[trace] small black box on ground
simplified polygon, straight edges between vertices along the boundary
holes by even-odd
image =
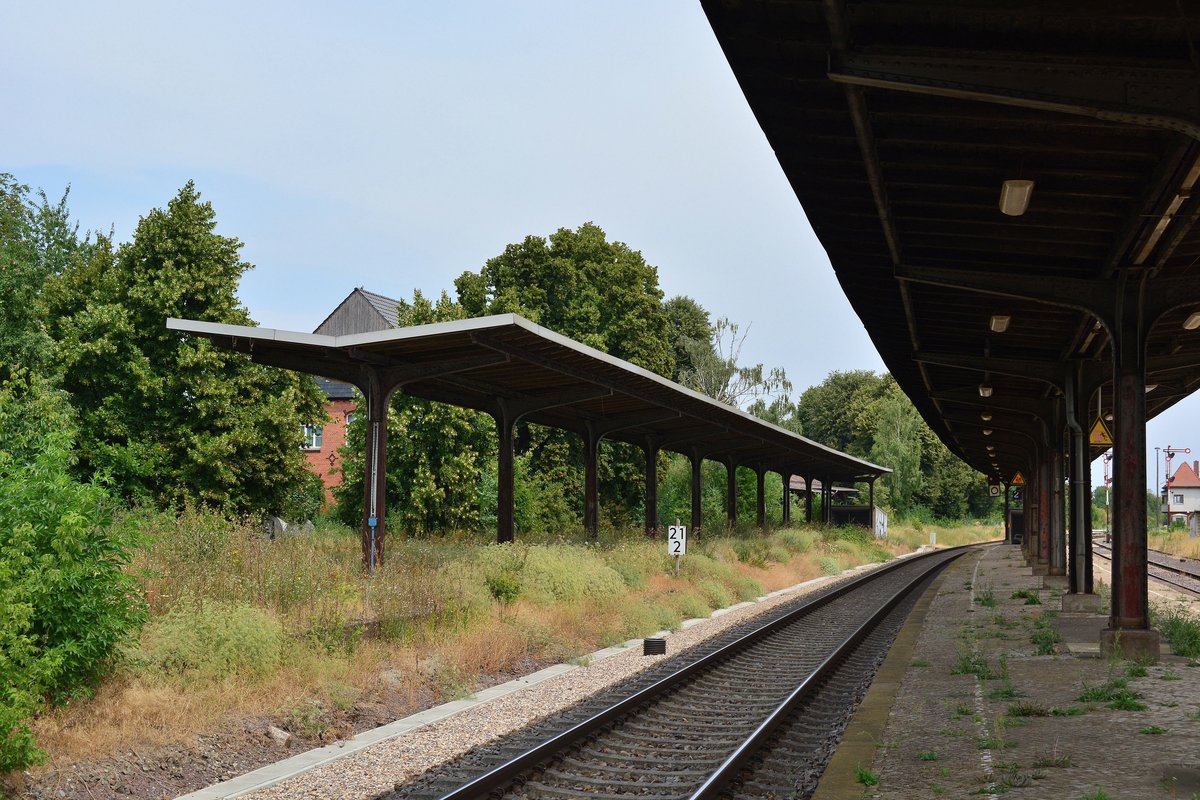
[[[664,655],[666,652],[666,640],[662,638],[645,638],[643,641],[643,655]]]

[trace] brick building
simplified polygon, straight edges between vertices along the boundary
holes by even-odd
[[[304,451],[309,468],[322,478],[325,488],[325,503],[329,506],[333,501],[332,489],[341,483],[341,457],[338,451],[345,444],[347,428],[357,408],[355,388],[347,384],[318,378],[317,383],[326,396],[325,411],[332,420],[321,426],[304,426]]]

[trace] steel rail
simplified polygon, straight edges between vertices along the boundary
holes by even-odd
[[[777,728],[784,723],[788,714],[812,693],[822,679],[836,671],[845,657],[851,654],[914,589],[936,570],[943,569],[963,554],[961,553],[916,576],[901,588],[835,649],[813,672],[809,674],[759,726],[710,776],[688,800],[709,800],[718,796],[740,771],[763,747]]]
[[[445,794],[438,800],[465,800],[482,797],[509,784],[512,780],[574,744],[592,735],[609,724],[671,689],[684,683],[716,663],[737,654],[741,650],[863,586],[901,567],[959,550],[964,552],[979,545],[966,545],[954,548],[949,548],[893,562],[849,581],[829,592],[746,634],[575,725]],[[928,575],[927,570],[918,581]]]
[[[1193,572],[1161,561],[1152,561],[1148,559],[1147,569],[1149,577],[1190,594],[1200,595],[1200,563],[1192,559],[1184,559],[1180,557],[1154,550],[1149,550],[1147,554],[1179,559],[1183,562],[1192,566]],[[1094,555],[1112,562],[1110,546],[1096,542],[1092,544]],[[1175,581],[1171,576],[1178,576],[1188,582]],[[1155,569],[1167,575],[1155,574]]]

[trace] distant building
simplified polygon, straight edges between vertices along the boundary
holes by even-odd
[[[1200,460],[1189,463],[1185,461],[1179,467],[1166,485],[1162,486],[1163,512],[1169,514],[1168,524],[1182,522],[1194,532],[1200,524]]]
[[[325,488],[325,504],[333,504],[332,489],[342,483],[340,448],[346,443],[346,431],[357,409],[357,400],[354,388],[348,384],[317,378],[316,382],[326,396],[324,410],[333,420],[321,426],[303,426],[305,456],[309,469],[322,478]]]
[[[332,489],[342,483],[340,449],[346,443],[346,431],[357,410],[357,396],[354,387],[342,382],[317,378],[317,383],[326,396],[325,410],[333,421],[322,426],[304,426],[304,449],[309,468],[323,479],[325,487],[325,502],[330,505],[333,501]],[[317,334],[336,336],[398,328],[398,301],[360,288],[353,290],[313,332]]]

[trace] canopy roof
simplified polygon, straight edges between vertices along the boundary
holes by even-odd
[[[693,391],[646,370],[541,327],[515,313],[339,336],[304,333],[170,318],[166,328],[206,337],[220,347],[248,354],[254,361],[355,384],[366,393],[368,380],[398,380],[407,394],[495,414],[501,403],[528,422],[584,433],[590,426],[608,439],[644,445],[651,441],[660,448],[787,474],[809,475],[832,481],[866,480],[891,471],[820,444]]]
[[[1146,283],[1148,415],[1154,416],[1200,386],[1200,333],[1183,326],[1200,304],[1200,90],[1196,3],[1163,0],[1066,2],[971,0],[703,0],[704,9],[742,89],[828,256],[842,287],[892,374],[946,444],[979,470],[1006,478],[1025,466],[1032,442],[1043,439],[1053,397],[1061,393],[1066,362],[1083,361],[1085,394],[1101,384],[1085,426],[1112,408],[1110,326],[1091,312],[1112,302],[1118,282]],[[1017,179],[1035,181],[1027,213],[1009,217],[998,208],[1002,182]],[[993,327],[993,316],[1008,317],[1004,333]],[[981,399],[981,383],[994,389],[990,400]]]

